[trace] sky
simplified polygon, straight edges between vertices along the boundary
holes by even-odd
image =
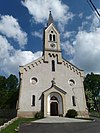
[[[33,61],[34,60],[42,56],[43,46],[43,29],[47,26],[47,22],[49,14],[49,10],[50,12],[51,10],[54,21],[54,23],[59,31],[60,31],[60,43],[62,51],[63,58],[69,61],[81,69],[84,70],[85,74],[92,72],[95,73],[99,73],[100,75],[100,19],[95,12],[96,11],[91,10],[91,9],[87,1],[88,0],[0,0],[0,75],[9,76],[10,74],[14,74],[18,77],[19,70],[19,66],[21,66]],[[92,0],[98,11],[99,13],[100,11],[100,0]]]

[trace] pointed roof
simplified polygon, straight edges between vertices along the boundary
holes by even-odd
[[[66,92],[57,86],[56,85],[52,85],[51,87],[43,92],[43,94],[51,90],[54,89],[53,88],[59,92],[63,93],[64,95],[68,93]],[[55,90],[53,90],[53,91],[54,91]]]
[[[47,25],[48,26],[52,23],[54,23],[51,11],[50,10],[49,17]]]

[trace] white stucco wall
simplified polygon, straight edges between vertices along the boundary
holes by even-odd
[[[51,87],[52,83],[50,82],[55,78],[56,85],[60,88],[66,92],[67,92],[66,97],[66,113],[68,109],[72,109],[73,108],[77,110],[78,111],[84,111],[86,110],[86,106],[84,94],[84,90],[82,80],[83,80],[82,73],[81,71],[80,71],[69,63],[63,60],[62,59],[62,64],[57,64],[57,58],[55,57],[49,57],[49,62],[44,64],[43,59],[45,57],[41,57],[41,58],[27,65],[23,68],[22,81],[20,90],[19,107],[19,111],[40,111],[41,109],[41,96],[44,91]],[[54,60],[55,60],[56,64],[55,72],[52,72],[52,66],[51,61]],[[36,77],[38,81],[34,86],[30,81],[32,77]],[[71,86],[70,86],[68,80],[72,79],[75,81],[75,85]],[[72,101],[72,96],[75,96],[76,100],[76,106],[73,106]],[[35,106],[32,106],[32,95],[35,95]],[[73,66],[75,70],[72,69]],[[67,66],[71,66],[71,68],[69,67]],[[34,67],[32,65],[33,63]],[[25,68],[26,70],[23,69]],[[75,71],[77,70],[78,72]],[[29,67],[30,65],[30,69]]]

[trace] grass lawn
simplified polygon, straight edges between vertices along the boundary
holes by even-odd
[[[95,112],[90,112],[90,116],[99,117],[100,119],[100,112],[97,112],[93,111]]]
[[[1,131],[0,133],[16,133],[15,129],[22,123],[25,123],[30,122],[36,120],[33,118],[19,118],[11,124],[6,128]]]

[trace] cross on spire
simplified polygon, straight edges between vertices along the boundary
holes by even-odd
[[[47,25],[48,26],[52,23],[54,22],[53,19],[51,11],[50,10],[49,17]]]

